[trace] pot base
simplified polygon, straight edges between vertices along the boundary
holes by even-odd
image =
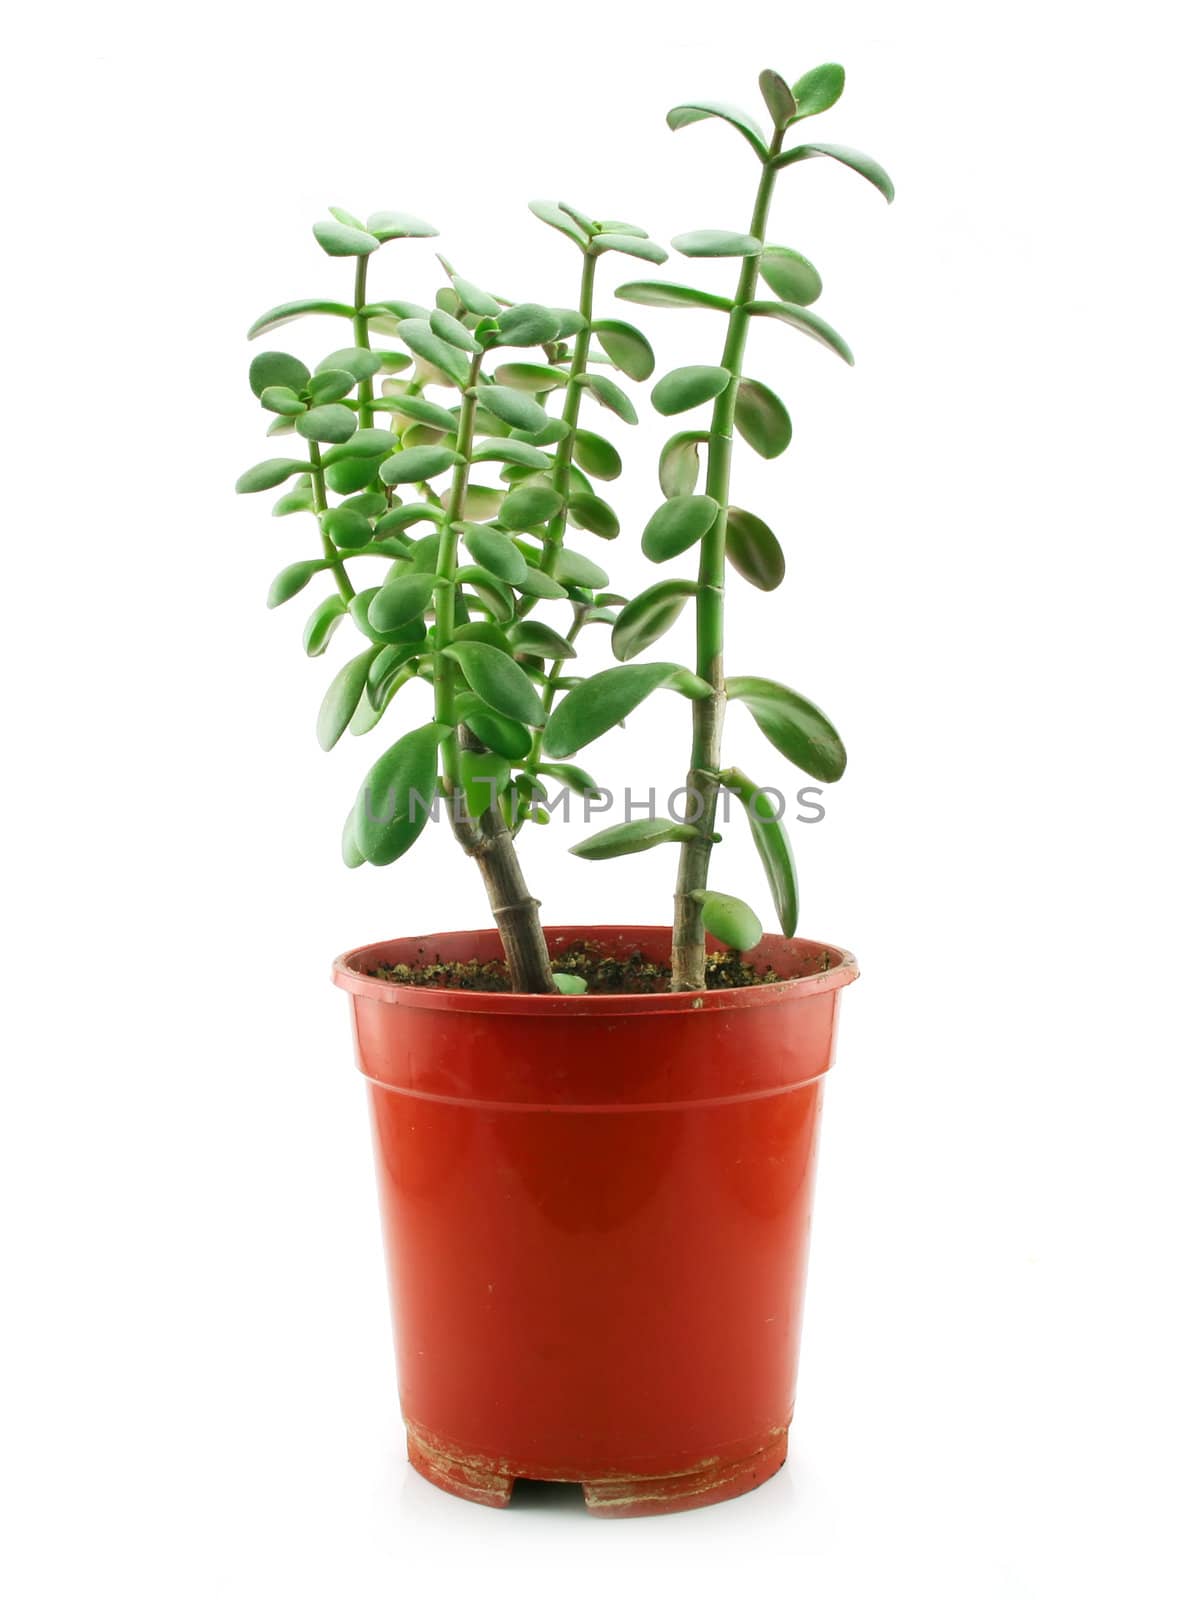
[[[736,1461],[719,1456],[709,1459],[693,1470],[663,1477],[627,1476],[580,1480],[587,1511],[597,1517],[614,1518],[664,1514],[717,1504],[751,1491],[772,1477],[784,1463],[787,1451],[787,1429],[776,1429],[760,1451]],[[454,1447],[445,1448],[424,1430],[407,1423],[407,1445],[410,1464],[433,1485],[460,1498],[494,1508],[508,1507],[517,1478],[538,1479],[539,1474],[509,1470],[509,1464],[457,1452]],[[548,1481],[575,1482],[579,1479],[554,1477]]]

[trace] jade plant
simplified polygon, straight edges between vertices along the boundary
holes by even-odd
[[[840,777],[845,752],[827,717],[803,697],[770,680],[724,676],[725,561],[762,589],[776,587],[784,558],[767,524],[728,499],[733,430],[767,458],[781,454],[792,436],[786,408],[770,389],[742,372],[750,318],[778,317],[852,360],[846,345],[809,307],[821,292],[818,273],[799,253],[765,242],[775,177],[793,163],[824,154],[863,174],[891,199],[889,178],[870,158],[836,145],[783,146],[793,124],[832,105],[843,89],[843,70],[826,65],[789,87],[775,72],[759,79],[774,124],[770,138],[744,113],[703,101],[670,112],[672,128],[716,116],[738,129],[759,159],[760,175],[749,232],[697,231],[672,241],[684,255],[742,258],[733,299],[657,279],[625,284],[616,294],[640,305],[715,309],[727,321],[720,364],[674,369],[654,384],[651,404],[667,417],[713,401],[710,428],[675,434],[661,453],[659,478],[665,501],[642,531],[643,554],[660,563],[700,545],[697,578],[662,580],[631,600],[610,591],[603,567],[567,541],[571,526],[605,541],[620,535],[619,517],[591,480],[610,482],[623,470],[617,446],[585,424],[588,398],[634,426],[636,405],[606,367],[639,384],[655,372],[655,356],[643,331],[596,308],[596,266],[613,251],[661,266],[668,253],[635,224],[594,219],[565,202],[533,202],[533,214],[569,239],[579,257],[577,307],[552,307],[489,293],[440,257],[435,305],[370,296],[369,260],[386,242],[435,236],[435,228],[402,212],[378,212],[364,221],[336,207],[312,232],[328,257],[353,259],[352,300],[301,299],[278,306],[253,323],[251,339],[307,315],[347,322],[353,338],[314,367],[275,349],[254,357],[248,376],[274,434],[295,436],[302,453],[264,459],[237,480],[239,493],[283,488],[273,513],[311,515],[315,554],[282,569],[267,602],[281,606],[318,579],[332,586],[308,617],[302,641],[309,657],[322,656],[346,619],[362,642],[329,683],[316,728],[322,748],[378,727],[400,689],[420,679],[429,696],[429,715],[387,747],[369,770],[343,828],[345,863],[389,865],[413,846],[441,804],[457,843],[481,871],[514,989],[531,992],[579,989],[582,980],[552,972],[538,913],[515,843],[525,823],[548,821],[549,784],[593,796],[595,779],[567,759],[619,723],[659,687],[672,689],[692,704],[692,743],[684,817],[625,822],[573,847],[591,860],[679,843],[672,984],[704,988],[705,932],[740,950],[758,941],[761,925],[748,905],[707,885],[721,789],[743,801],[785,932],[794,932],[798,900],[788,840],[762,789],[722,760],[721,733],[726,700],[743,700],[775,748],[817,779]],[[696,665],[635,661],[692,601],[697,619]],[[606,623],[619,665],[585,678],[573,671],[584,628]],[[704,493],[697,493],[700,446],[707,452]],[[759,298],[760,277],[775,298]]]

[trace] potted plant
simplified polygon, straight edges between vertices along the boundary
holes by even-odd
[[[742,368],[751,318],[775,318],[852,361],[843,339],[811,309],[822,287],[814,266],[768,234],[775,182],[798,162],[824,155],[864,176],[890,200],[891,181],[871,158],[842,146],[797,141],[796,125],[838,101],[845,73],[826,64],[790,86],[771,70],[759,77],[771,131],[743,112],[702,100],[674,108],[671,128],[720,118],[754,155],[754,204],[747,231],[697,230],[672,240],[681,255],[735,258],[738,282],[731,297],[649,275],[616,290],[624,302],[695,310],[715,342],[700,363],[661,374],[649,398],[664,418],[710,406],[707,423],[676,431],[659,454],[660,503],[641,532],[643,554],[660,565],[696,550],[696,570],[662,578],[631,599],[610,591],[608,573],[568,535],[614,540],[620,521],[599,488],[621,472],[619,450],[591,424],[595,405],[635,425],[631,386],[651,379],[657,363],[646,334],[600,304],[595,268],[612,251],[660,268],[668,253],[635,224],[591,218],[567,203],[534,202],[534,215],[567,237],[578,268],[577,307],[560,309],[491,295],[440,257],[444,277],[433,307],[373,294],[369,259],[388,241],[434,235],[417,217],[383,211],[364,221],[336,208],[313,232],[325,252],[354,261],[351,299],[289,301],[256,320],[251,338],[307,315],[337,319],[352,337],[315,366],[271,348],[253,359],[249,380],[276,433],[300,447],[244,472],[239,492],[283,488],[275,514],[310,513],[315,550],[277,575],[268,602],[280,606],[318,579],[330,586],[306,621],[304,650],[319,657],[342,627],[360,631],[360,647],[333,676],[318,714],[320,744],[372,730],[419,695],[419,708],[373,763],[343,827],[346,864],[392,864],[441,816],[485,883],[496,930],[396,938],[342,955],[333,974],[352,999],[359,1064],[369,1084],[410,1460],[431,1481],[471,1500],[503,1506],[517,1477],[578,1481],[596,1514],[631,1515],[713,1503],[756,1486],[783,1462],[791,1419],[819,1109],[840,991],[857,973],[847,951],[795,937],[798,897],[790,847],[771,794],[725,760],[722,732],[728,702],[744,704],[776,753],[823,782],[841,777],[846,753],[827,715],[797,692],[769,679],[726,675],[724,627],[727,566],[764,591],[780,583],[784,557],[766,522],[730,501],[735,435],[767,459],[787,449],[792,425],[777,394]],[[685,700],[689,753],[680,814],[614,824],[573,847],[590,861],[673,844],[678,859],[672,927],[543,927],[515,847],[521,828],[546,821],[555,789],[593,795],[596,780],[572,759],[660,689]],[[765,935],[754,909],[710,882],[721,794],[740,801],[765,868],[780,932]],[[696,660],[688,665],[644,656],[689,604],[696,614]],[[577,655],[594,625],[608,627],[616,666],[579,676]]]

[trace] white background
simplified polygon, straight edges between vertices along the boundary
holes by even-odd
[[[2,1569],[12,1596],[383,1596],[480,1583],[496,1593],[711,1593],[760,1583],[806,1599],[1176,1594],[1177,1066],[1174,1014],[1177,528],[1175,44],[1157,7],[1026,4],[640,5],[261,6],[44,5],[10,18],[6,95],[6,584],[6,1056],[0,1159],[4,1225]],[[349,266],[323,257],[309,230],[330,204],[425,214],[460,270],[508,296],[570,303],[577,257],[524,209],[542,195],[671,233],[746,224],[754,167],[745,145],[720,123],[667,132],[664,109],[696,95],[757,105],[756,72],[771,63],[790,78],[828,58],[847,64],[848,91],[814,136],[869,148],[897,179],[896,206],[832,163],[806,163],[782,181],[772,236],[815,259],[827,281],[821,307],[858,353],[854,371],[777,324],[755,331],[749,367],[786,394],[797,439],[779,462],[741,461],[735,496],[772,521],[788,548],[789,580],[774,598],[732,586],[730,664],[791,681],[831,711],[853,754],[822,825],[795,828],[807,933],[855,947],[866,975],[845,997],[840,1060],[831,1079],[797,1424],[788,1469],[761,1492],[722,1508],[651,1522],[593,1523],[569,1497],[497,1514],[440,1496],[403,1464],[362,1091],[327,962],[338,949],[385,935],[486,924],[477,881],[441,833],[394,870],[343,871],[338,826],[381,735],[321,755],[311,729],[332,661],[306,662],[298,644],[304,601],[270,615],[261,603],[274,570],[309,553],[306,519],[269,520],[266,497],[234,500],[237,472],[268,453],[246,381],[248,322],[281,299],[348,293]],[[574,826],[529,839],[526,865],[552,921],[665,919],[670,858],[661,851],[592,869],[565,854]],[[671,785],[684,768],[685,704],[666,695],[591,753],[600,779]],[[625,477],[611,492],[627,523],[617,546],[581,541],[625,588],[648,581],[637,547],[666,426],[644,402]],[[715,320],[635,308],[665,367],[718,358]],[[371,264],[372,293],[429,299],[438,281],[430,243],[388,245]],[[718,859],[717,882],[757,898],[757,863],[738,836]],[[769,783],[784,779],[736,710],[728,748]],[[315,357],[336,326],[305,322],[268,342]],[[671,262],[667,274],[725,286],[733,267]],[[612,256],[604,285],[648,271]]]

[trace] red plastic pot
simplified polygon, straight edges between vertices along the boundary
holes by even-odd
[[[354,950],[337,960],[333,979],[352,995],[359,1065],[369,1084],[402,1400],[411,1463],[431,1482],[469,1500],[503,1507],[517,1478],[579,1482],[593,1514],[625,1516],[706,1506],[754,1488],[783,1464],[793,1409],[813,1177],[824,1076],[832,1060],[839,990],[858,975],[849,953],[809,941],[768,936],[751,956],[785,975],[785,982],[709,993],[562,997],[446,991],[396,985],[369,975],[381,963],[495,958],[501,949],[491,930],[395,940]],[[611,952],[667,961],[670,930],[651,926],[547,929],[551,950],[592,939]]]

